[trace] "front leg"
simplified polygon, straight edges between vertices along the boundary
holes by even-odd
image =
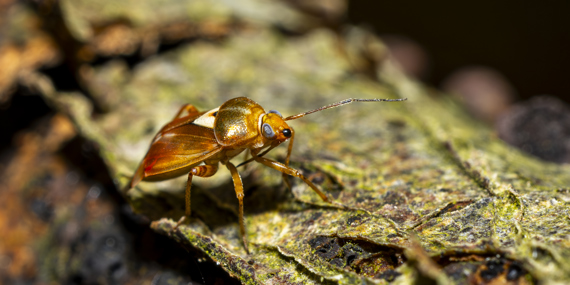
[[[288,175],[297,177],[301,179],[308,185],[320,196],[323,201],[330,203],[330,199],[321,191],[309,180],[299,171],[283,164],[266,158],[257,156],[255,153],[252,153],[254,160],[276,170]]]
[[[290,128],[291,132],[291,136],[289,140],[285,162],[285,166],[288,167],[289,167],[290,158],[292,151],[295,136],[295,132],[293,128]],[[289,190],[292,190],[292,188],[288,179],[287,174],[283,172],[282,174],[282,178]]]
[[[197,166],[191,169],[188,175],[188,177],[185,194],[185,215],[180,218],[173,230],[176,230],[184,221],[187,217],[189,218],[191,214],[191,190],[192,180],[193,176],[204,177],[209,177],[213,175],[217,172],[218,168],[218,164],[211,165],[203,165]]]

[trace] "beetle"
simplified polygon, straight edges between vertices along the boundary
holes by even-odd
[[[202,113],[190,104],[184,105],[171,122],[167,123],[155,136],[147,153],[132,178],[128,187],[133,188],[141,181],[159,181],[173,178],[187,174],[188,178],[185,193],[185,215],[181,217],[174,229],[175,231],[191,213],[190,195],[193,176],[210,177],[217,172],[220,164],[225,165],[231,173],[235,192],[239,202],[239,224],[245,250],[249,253],[245,230],[243,211],[244,190],[241,178],[235,166],[230,160],[245,150],[249,150],[252,157],[238,166],[254,161],[282,172],[284,178],[288,175],[300,178],[326,202],[331,201],[323,192],[299,171],[289,167],[295,132],[286,122],[300,118],[312,113],[356,102],[386,102],[403,101],[407,99],[355,99],[351,98],[306,112],[284,118],[277,110],[266,111],[257,103],[247,97],[237,97],[227,101],[217,108]],[[282,163],[263,157],[268,152],[289,139],[286,160]],[[283,179],[290,189],[288,179]]]

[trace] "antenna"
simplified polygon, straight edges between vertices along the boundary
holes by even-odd
[[[333,108],[345,105],[350,104],[354,102],[391,102],[406,101],[407,99],[408,98],[398,99],[364,99],[350,98],[325,106],[306,112],[291,116],[288,117],[283,119],[285,121],[297,119],[305,116],[309,114],[313,113],[327,109]]]

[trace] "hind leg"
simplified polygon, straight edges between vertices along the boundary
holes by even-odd
[[[196,107],[190,104],[187,104],[183,105],[174,118],[175,119],[182,117],[182,115],[186,110],[187,114],[185,116],[191,115],[199,113],[199,112]]]

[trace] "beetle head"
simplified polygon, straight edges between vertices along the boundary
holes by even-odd
[[[276,140],[282,142],[290,138],[293,134],[293,130],[283,119],[281,114],[278,111],[272,110],[265,114],[262,118],[260,124],[260,133],[268,140],[274,141]]]

